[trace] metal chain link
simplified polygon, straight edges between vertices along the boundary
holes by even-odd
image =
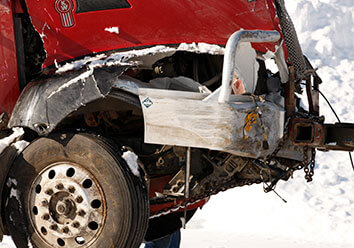
[[[227,190],[232,188],[245,186],[247,185],[249,186],[253,184],[259,184],[263,182],[260,179],[256,180],[246,179],[248,180],[240,180],[240,181],[236,183],[232,183],[205,193],[201,195],[194,197],[187,199],[189,200],[182,199],[180,200],[182,201],[177,204],[151,213],[150,218],[160,217],[161,216],[169,214],[173,212],[177,212],[179,210],[184,209],[185,206],[188,206],[196,203],[211,196]]]
[[[287,141],[289,136],[289,127],[291,118],[289,117],[286,122],[284,128],[284,132],[283,136],[280,140],[277,146],[273,152],[267,157],[266,162],[267,163],[269,163],[271,159],[275,157],[279,151],[280,151]]]
[[[152,212],[150,218],[160,217],[158,216],[166,215],[184,208],[186,206],[194,204],[198,202],[211,196],[235,187],[240,187],[248,185],[257,184],[263,183],[264,180],[258,179],[255,180],[247,179],[231,183],[226,181],[222,182],[223,186],[207,192],[198,196],[190,198],[187,200],[183,199],[177,204],[167,208],[158,211]],[[311,182],[314,174],[315,160],[316,150],[313,148],[311,148],[311,158],[309,161],[308,154],[309,146],[304,146],[303,150],[304,158],[295,168],[289,170],[293,173],[296,170],[304,169],[305,173],[305,178],[307,182]],[[289,129],[291,118],[290,116],[286,122],[284,128],[284,134],[274,151],[266,158],[266,163],[270,163],[272,158],[276,157],[277,153],[281,150],[287,141],[289,137]]]
[[[315,164],[316,149],[314,148],[312,148],[311,153],[311,158],[304,167],[305,175],[305,179],[308,181],[306,182],[311,182],[313,179]]]

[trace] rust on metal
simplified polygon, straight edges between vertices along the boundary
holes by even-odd
[[[323,124],[318,123],[318,122],[302,118],[294,118],[291,123],[290,135],[290,139],[291,139],[293,144],[295,145],[302,146],[307,146],[316,147],[324,145],[325,141],[325,132]]]
[[[306,146],[319,149],[325,151],[333,150],[348,151],[354,151],[354,125],[346,123],[324,124],[311,120],[303,118],[294,118],[291,123],[291,127],[289,131],[290,138],[294,146]]]
[[[326,136],[325,143],[323,147],[319,147],[320,150],[324,150],[326,151],[331,150],[352,151],[354,150],[354,124],[348,123],[336,123],[334,124],[326,124],[324,125]]]
[[[306,89],[307,97],[309,105],[309,113],[315,116],[319,116],[319,82],[315,77],[309,76],[306,80]]]
[[[295,100],[295,71],[293,66],[290,66],[289,69],[289,81],[286,85],[286,92],[285,97],[286,111],[287,117],[292,116],[295,112],[296,101]]]

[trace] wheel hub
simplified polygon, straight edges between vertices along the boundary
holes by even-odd
[[[58,203],[56,209],[58,213],[63,215],[67,215],[67,209],[68,209],[66,205],[67,204],[64,204],[60,203],[59,205]]]
[[[76,218],[77,212],[77,207],[78,207],[72,194],[64,190],[63,190],[56,193],[50,197],[49,208],[49,212],[52,218],[57,222],[61,224],[64,224],[71,221]]]
[[[49,166],[39,173],[30,190],[31,194],[29,200],[28,208],[32,223],[36,231],[43,240],[53,247],[78,247],[92,243],[99,235],[104,225],[106,214],[106,204],[105,197],[99,184],[92,174],[78,165],[70,163],[61,163]]]

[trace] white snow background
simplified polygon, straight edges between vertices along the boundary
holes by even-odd
[[[209,203],[200,211],[195,216],[182,234],[182,248],[198,247],[219,248],[283,247],[290,248],[304,247],[309,248],[325,248],[354,247],[354,173],[351,167],[348,154],[344,152],[333,152],[325,153],[317,152],[316,169],[313,183],[306,183],[303,171],[296,172],[292,181],[278,183],[277,192],[289,202],[284,204],[274,193],[264,194],[260,185],[233,189],[212,197]],[[304,54],[308,56],[314,66],[319,68],[318,73],[324,81],[321,87],[322,92],[327,96],[343,122],[354,122],[354,83],[354,0],[287,0],[286,5],[295,25]],[[336,122],[335,117],[322,98],[321,102],[321,114],[326,116],[326,122]]]
[[[198,212],[182,233],[182,248],[254,248],[258,247],[267,248],[345,248],[354,247],[354,176],[347,153],[342,152],[318,153],[314,180],[311,184],[305,182],[303,171],[296,172],[292,181],[278,183],[277,192],[289,202],[284,204],[274,193],[264,194],[260,185],[238,188],[214,196],[204,208]],[[304,53],[308,56],[314,66],[319,68],[318,72],[324,81],[321,87],[322,92],[327,96],[343,122],[354,122],[353,108],[354,100],[353,94],[354,70],[354,0],[286,0],[287,7],[296,27]],[[336,122],[335,118],[323,99],[321,99],[321,114],[325,115],[327,122]],[[15,247],[9,237],[5,237],[0,247]]]

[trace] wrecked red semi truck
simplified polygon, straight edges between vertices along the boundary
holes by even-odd
[[[302,53],[293,25],[282,0],[167,1],[115,0],[55,0],[51,1],[5,0],[0,3],[0,141],[1,233],[11,235],[17,247],[138,247],[143,240],[150,241],[171,233],[182,226],[181,217],[188,221],[210,196],[231,188],[260,183],[266,183],[265,191],[270,192],[279,180],[288,180],[295,170],[304,169],[307,181],[311,181],[314,171],[316,149],[353,151],[353,124],[324,124],[324,117],[320,116],[318,103],[321,80]],[[268,59],[275,61],[279,71],[272,74],[264,62]],[[295,92],[307,96],[308,108],[304,108]]]

